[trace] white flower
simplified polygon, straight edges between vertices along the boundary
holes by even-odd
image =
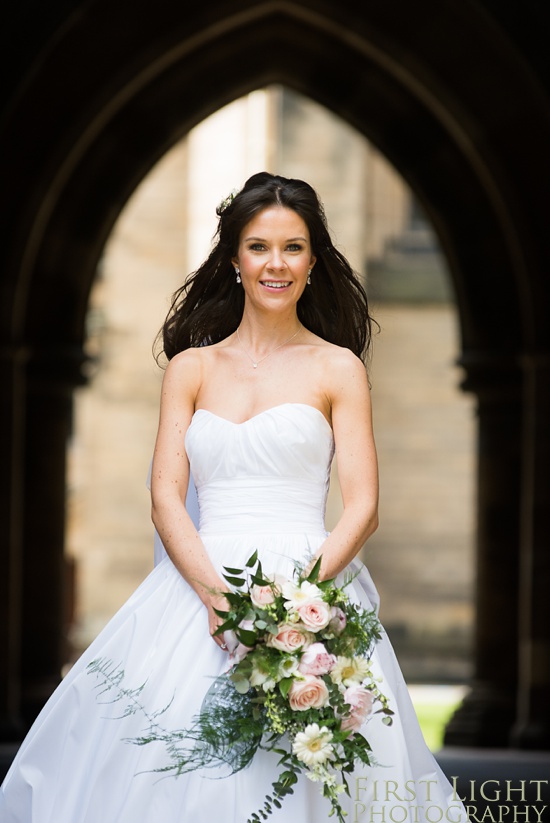
[[[370,669],[369,661],[363,657],[354,657],[354,658],[339,656],[336,663],[330,672],[330,676],[334,683],[338,684],[342,684],[347,687],[352,685],[361,683],[369,673]]]
[[[298,660],[296,657],[288,656],[283,658],[279,664],[278,675],[281,679],[290,677],[297,671],[298,667]]]
[[[299,587],[293,581],[287,581],[282,587],[282,593],[285,600],[285,608],[289,611],[295,611],[301,606],[311,602],[311,601],[322,597],[322,591],[314,584],[303,580]]]
[[[303,732],[297,732],[293,745],[293,753],[303,762],[308,766],[313,766],[324,763],[328,759],[333,758],[333,747],[331,743],[333,735],[326,726],[320,727],[315,723],[308,725]]]
[[[326,786],[331,786],[335,785],[335,777],[332,775],[324,764],[315,764],[304,774],[313,782],[323,782]]]

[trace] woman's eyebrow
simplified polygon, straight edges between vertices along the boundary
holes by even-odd
[[[244,239],[244,242],[254,241],[267,242],[264,238],[253,236]],[[285,242],[291,242],[299,240],[306,242],[306,238],[301,236],[295,237],[287,238]]]

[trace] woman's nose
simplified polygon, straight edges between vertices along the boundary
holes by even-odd
[[[271,253],[269,264],[270,268],[278,270],[283,269],[285,266],[283,255],[279,251],[274,249]]]

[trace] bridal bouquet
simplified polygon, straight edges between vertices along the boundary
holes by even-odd
[[[216,612],[223,620],[216,633],[222,635],[230,655],[230,670],[215,679],[191,728],[168,732],[157,723],[160,712],[150,716],[150,726],[147,735],[129,741],[141,745],[162,740],[171,761],[158,771],[180,774],[200,768],[226,766],[231,774],[246,767],[260,748],[278,754],[280,771],[262,808],[252,814],[247,823],[267,818],[286,795],[291,794],[300,774],[320,784],[338,820],[344,823],[344,812],[339,801],[340,793],[349,792],[345,775],[352,772],[356,764],[373,764],[370,744],[359,730],[374,712],[383,714],[382,723],[392,723],[392,712],[371,671],[369,660],[376,642],[380,639],[380,624],[374,611],[367,611],[352,603],[345,590],[354,576],[349,574],[340,588],[333,580],[319,581],[320,558],[309,572],[297,565],[293,579],[265,575],[255,552],[242,569],[225,567],[225,579],[234,589],[224,593],[229,608]],[[114,673],[107,671],[101,661],[96,661],[96,672],[103,674],[108,689],[113,686]],[[139,706],[138,694],[116,685],[121,693]]]

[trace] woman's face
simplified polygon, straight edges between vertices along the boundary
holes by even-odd
[[[232,260],[233,265],[239,267],[243,286],[247,300],[260,307],[279,311],[296,304],[305,288],[309,269],[313,268],[316,259],[312,253],[308,228],[302,218],[295,211],[283,207],[275,206],[264,209],[256,215],[246,224],[241,233],[237,255]]]

